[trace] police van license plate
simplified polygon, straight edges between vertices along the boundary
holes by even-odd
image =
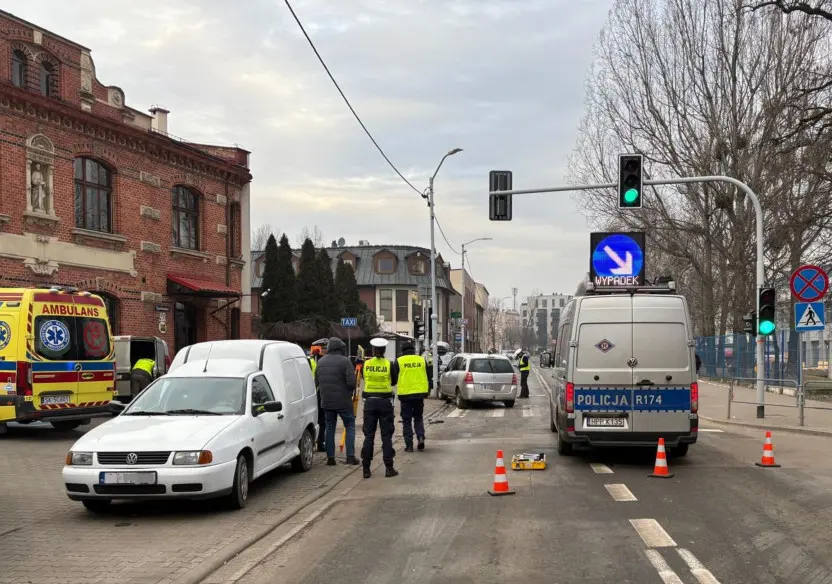
[[[41,404],[46,405],[67,404],[71,402],[71,395],[66,394],[64,395],[47,395],[41,397]]]
[[[625,427],[625,418],[599,417],[595,417],[593,418],[587,418],[586,423],[587,427],[618,427],[622,428]]]
[[[156,472],[150,471],[148,472],[101,472],[99,478],[99,484],[110,485],[155,485],[157,481],[157,477]]]

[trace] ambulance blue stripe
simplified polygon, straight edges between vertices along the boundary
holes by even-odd
[[[16,362],[10,361],[0,361],[0,371],[16,371]]]
[[[32,364],[32,368],[33,372],[50,372],[71,371],[75,370],[76,362],[37,362]],[[114,369],[113,362],[80,362],[82,371],[111,371]]]

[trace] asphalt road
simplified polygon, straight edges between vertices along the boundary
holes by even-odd
[[[396,454],[400,476],[388,479],[378,472],[369,480],[361,481],[297,536],[280,546],[247,573],[232,562],[212,582],[328,584],[332,582],[461,584],[466,583],[572,583],[579,582],[727,584],[832,584],[832,463],[830,438],[782,434],[773,436],[779,469],[761,469],[752,464],[760,459],[763,437],[758,430],[706,427],[686,458],[669,460],[674,479],[650,479],[656,451],[580,451],[568,458],[557,456],[541,380],[532,374],[532,399],[519,401],[515,407],[483,406],[461,411],[452,407],[428,431],[427,451]],[[486,494],[493,481],[496,449],[503,449],[507,462],[513,452],[545,451],[551,465],[546,471],[507,472],[514,496],[492,497]]]

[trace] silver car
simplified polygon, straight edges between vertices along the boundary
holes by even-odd
[[[462,409],[467,407],[470,401],[501,401],[509,408],[514,406],[517,395],[518,377],[509,359],[502,355],[474,353],[462,353],[454,356],[445,371],[439,376],[439,394],[442,398],[454,400],[457,407]]]

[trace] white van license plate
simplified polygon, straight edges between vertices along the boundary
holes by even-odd
[[[155,485],[157,481],[157,477],[156,472],[100,472],[99,483],[107,485]]]
[[[594,417],[596,418],[587,418],[586,423],[587,427],[625,427],[625,418]]]
[[[46,405],[67,404],[71,402],[71,395],[50,395],[48,396],[41,396],[41,404]]]

